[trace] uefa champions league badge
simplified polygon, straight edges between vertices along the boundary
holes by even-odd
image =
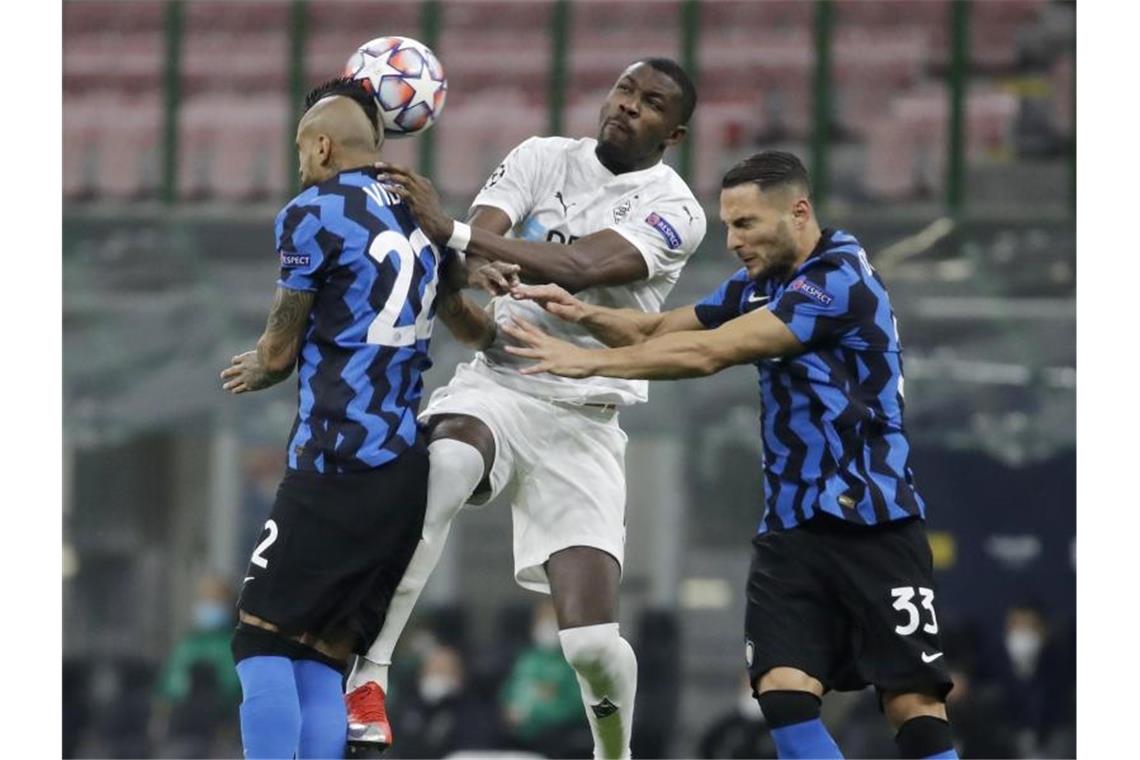
[[[655,212],[652,212],[646,217],[645,222],[658,231],[672,249],[677,249],[681,247],[681,238],[674,228],[670,225],[668,221]]]
[[[793,282],[787,289],[791,291],[800,293],[824,306],[829,306],[834,300],[833,296],[825,290],[808,281],[805,277],[801,277]]]

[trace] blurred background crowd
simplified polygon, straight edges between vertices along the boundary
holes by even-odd
[[[184,0],[65,1],[63,17],[64,291],[64,749],[66,757],[238,757],[237,686],[228,649],[236,585],[273,501],[295,404],[294,384],[236,400],[220,393],[217,373],[233,354],[250,347],[264,324],[276,276],[271,219],[295,190],[294,125],[303,92],[337,73],[357,44],[384,34],[410,35],[435,49],[447,70],[450,94],[440,122],[425,136],[387,143],[385,155],[430,174],[457,216],[510,148],[532,134],[594,135],[601,97],[627,63],[650,54],[674,57],[695,76],[700,99],[687,145],[669,156],[715,220],[718,182],[727,166],[761,148],[792,149],[811,167],[821,220],[857,234],[890,288],[903,340],[912,467],[926,501],[939,588],[936,603],[956,684],[948,706],[966,757],[1062,757],[1075,755],[1075,3],[1040,0],[533,0]],[[621,413],[628,436],[628,533],[621,622],[641,662],[634,751],[640,757],[774,757],[743,676],[743,585],[762,496],[755,371],[743,366],[709,379],[653,384],[648,404]],[[552,757],[588,757],[590,741],[572,673],[559,656],[549,608],[511,581],[510,511],[494,504],[462,515],[398,654],[390,703],[399,757],[440,757],[457,752],[510,749]],[[825,717],[848,756],[893,756],[894,748],[871,691],[829,701]],[[736,269],[714,222],[666,305],[694,302]],[[443,384],[470,354],[439,329],[424,392]]]

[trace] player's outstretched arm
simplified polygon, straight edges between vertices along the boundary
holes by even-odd
[[[534,300],[547,311],[564,320],[582,325],[601,342],[612,347],[626,346],[640,343],[651,337],[680,331],[704,329],[702,323],[697,319],[694,307],[690,306],[681,307],[662,313],[648,313],[633,309],[617,309],[583,302],[558,285],[551,283],[543,285],[521,285],[511,289],[511,294],[513,298]]]
[[[444,289],[440,293],[436,303],[436,314],[456,339],[464,345],[479,350],[485,349],[493,342],[496,332],[495,322],[489,313],[459,291]]]
[[[595,285],[618,285],[648,278],[648,266],[638,249],[619,233],[608,229],[583,237],[571,245],[504,238],[502,234],[511,226],[505,212],[479,207],[473,217],[471,236],[465,247],[468,255],[494,261],[500,261],[520,265],[522,278],[532,282],[554,282],[573,292]],[[423,232],[439,246],[447,246],[455,229],[455,221],[443,209],[437,193],[429,180],[405,168],[381,163],[376,166],[383,172],[378,176],[411,207]],[[505,227],[495,214],[499,214],[506,223]]]
[[[231,366],[222,371],[223,389],[235,394],[264,389],[282,381],[293,372],[315,298],[315,292],[293,290],[278,286],[265,330],[259,339],[255,349],[233,357],[231,361]]]
[[[523,345],[505,347],[508,352],[538,361],[522,370],[526,374],[545,372],[568,377],[585,377],[597,375],[622,378],[673,379],[711,375],[727,367],[760,359],[801,353],[805,348],[783,322],[766,309],[760,309],[730,321],[712,331],[685,331],[664,335],[627,347],[590,350],[551,337],[529,324],[517,322],[503,327],[504,331]]]

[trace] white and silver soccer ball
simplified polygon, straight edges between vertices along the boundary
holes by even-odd
[[[345,76],[364,81],[377,103],[386,137],[402,137],[421,133],[433,125],[443,110],[447,91],[447,82],[442,65],[430,48],[411,38],[398,36],[378,37],[363,44],[352,55],[345,66]]]

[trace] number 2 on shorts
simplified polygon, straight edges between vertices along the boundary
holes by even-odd
[[[916,587],[903,586],[890,589],[891,596],[895,599],[893,608],[907,614],[908,618],[906,623],[895,627],[895,631],[898,635],[905,636],[913,634],[918,628],[921,621],[921,613],[912,601],[916,593]],[[929,612],[930,621],[923,626],[923,632],[934,634],[938,632],[938,626],[933,604],[934,591],[930,588],[918,587],[917,592],[921,597],[922,607]]]
[[[276,540],[278,536],[278,527],[274,520],[270,519],[266,522],[264,530],[268,531],[267,537],[255,548],[251,557],[251,563],[265,569],[268,564],[268,560],[263,556],[263,552],[267,550]]]

